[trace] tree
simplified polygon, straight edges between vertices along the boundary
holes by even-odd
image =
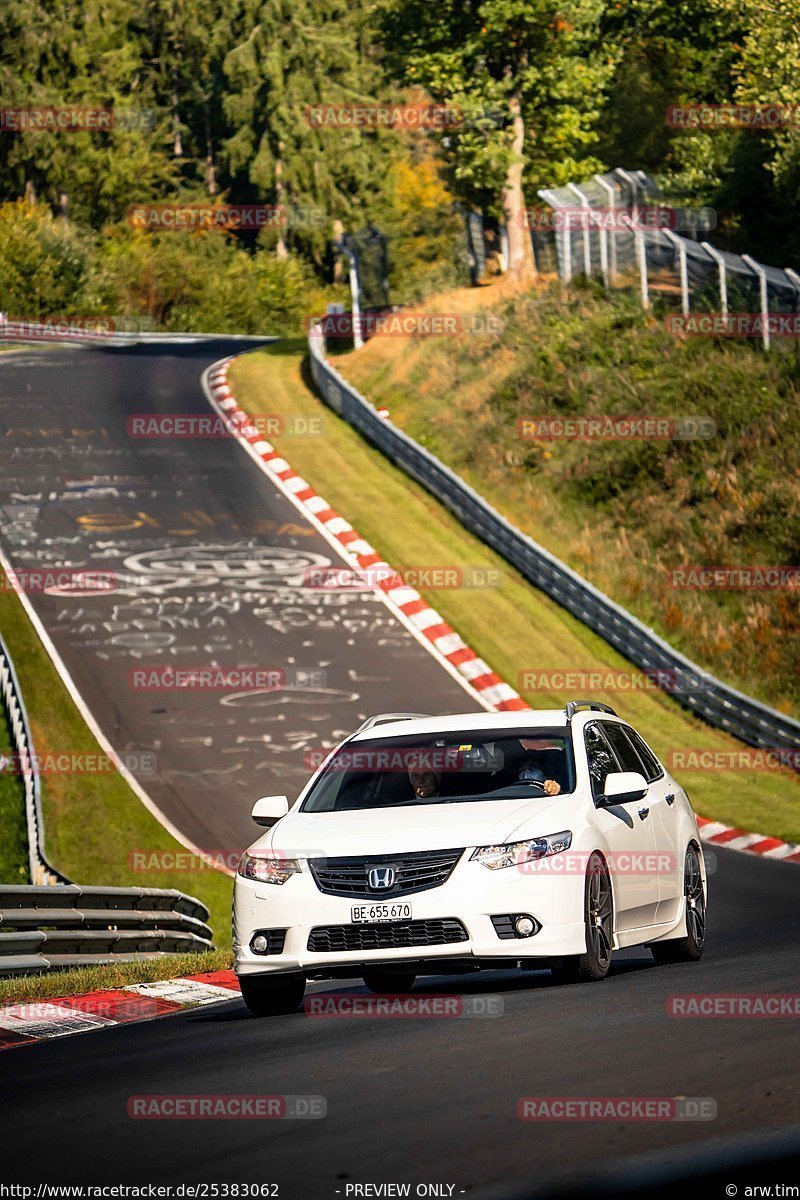
[[[488,195],[505,221],[509,245],[509,271],[519,279],[527,279],[535,272],[532,250],[524,219],[525,189],[564,181],[600,167],[589,151],[598,138],[595,127],[602,105],[602,90],[613,66],[613,55],[600,44],[600,22],[606,0],[467,0],[445,0],[433,6],[425,0],[392,0],[384,21],[385,43],[391,65],[405,81],[422,84],[436,100],[464,118],[443,138],[454,186],[466,203],[482,205]]]

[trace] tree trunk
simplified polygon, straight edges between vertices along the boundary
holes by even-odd
[[[276,205],[280,215],[284,209],[283,203],[285,190],[282,178],[283,166],[281,158],[276,158],[275,169],[275,185]],[[282,226],[279,226],[282,232],[279,232],[276,244],[276,256],[280,259],[288,257],[288,252],[287,245],[282,230]],[[279,150],[283,151],[283,145],[281,145]]]
[[[510,106],[513,122],[512,158],[502,193],[502,205],[504,210],[508,244],[508,274],[521,282],[532,280],[537,274],[530,235],[524,217],[524,195],[522,185],[525,129],[519,94],[511,97]]]

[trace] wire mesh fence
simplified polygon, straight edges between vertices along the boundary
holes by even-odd
[[[668,319],[674,332],[758,338],[767,350],[775,337],[800,335],[800,276],[792,269],[763,265],[749,256],[718,249],[706,239],[716,225],[713,209],[665,206],[655,182],[643,172],[620,169],[560,188],[542,189],[537,193],[547,208],[526,210],[525,220],[530,232],[539,271],[555,271],[566,284],[578,276],[601,279],[606,286],[635,287],[647,309],[656,293],[675,303],[675,315]]]

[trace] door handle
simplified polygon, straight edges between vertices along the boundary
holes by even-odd
[[[666,803],[670,806],[672,806],[674,802],[675,798],[675,793],[666,793],[665,796]]]
[[[638,810],[638,812],[641,820],[645,820],[648,816],[650,811],[649,807],[643,807]]]

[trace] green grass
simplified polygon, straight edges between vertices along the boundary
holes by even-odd
[[[46,974],[0,979],[0,1005],[78,995],[97,990],[122,988],[128,985],[231,968],[231,954],[226,951],[215,951],[201,954],[178,954],[143,962],[133,962],[55,971]]]
[[[671,570],[688,566],[798,566],[800,562],[800,392],[798,347],[776,344],[769,356],[753,345],[700,338],[676,339],[664,330],[663,313],[644,314],[636,298],[577,290],[568,299],[542,288],[510,299],[486,296],[505,325],[499,336],[376,338],[362,351],[337,358],[337,367],[375,404],[389,407],[393,421],[446,462],[513,522],[697,662],[734,686],[786,712],[800,714],[800,591],[689,591],[673,588]],[[606,416],[711,417],[717,428],[710,440],[536,440],[520,436],[519,418]],[[476,304],[464,292],[454,294],[462,307]]]
[[[175,888],[199,898],[208,908],[216,947],[224,949],[230,946],[230,909],[232,878],[204,865],[192,870],[133,870],[128,856],[135,851],[182,852],[182,848],[151,814],[116,771],[97,773],[44,773],[42,797],[46,853],[53,866],[78,884]],[[67,751],[76,755],[96,755],[101,750],[72,701],[15,593],[0,590],[0,629],[16,667],[29,716],[36,753]]]
[[[22,777],[8,766],[0,771],[0,881],[25,884],[30,882],[29,875],[24,788]],[[4,706],[0,703],[0,765],[4,757],[13,765],[15,750]]]
[[[462,565],[496,569],[502,578],[498,587],[480,589],[420,590],[433,606],[501,676],[515,686],[520,671],[542,669],[562,670],[629,669],[629,665],[599,638],[528,583],[469,533],[420,487],[395,468],[328,409],[310,388],[303,342],[284,342],[243,356],[233,365],[231,379],[238,401],[252,414],[272,413],[322,418],[323,436],[283,436],[275,439],[283,455],[392,565]],[[800,839],[800,779],[791,771],[677,771],[699,814],[741,827],[796,841]],[[741,744],[691,717],[659,691],[624,694],[596,693],[637,726],[662,756],[679,749],[741,751]],[[525,698],[537,708],[564,706],[568,692],[525,692]]]

